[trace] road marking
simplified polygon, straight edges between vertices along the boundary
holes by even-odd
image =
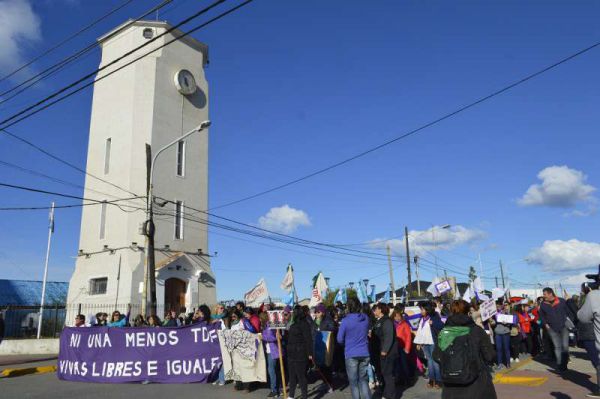
[[[55,372],[57,370],[57,366],[53,365],[54,366],[47,366],[24,368],[19,369],[11,368],[2,370],[0,374],[1,378],[7,378],[20,376],[24,375],[35,374],[39,374]]]
[[[542,385],[549,379],[546,377],[525,377],[502,375],[500,375],[495,377],[493,382],[496,384],[504,384],[524,386],[533,387],[537,387]]]

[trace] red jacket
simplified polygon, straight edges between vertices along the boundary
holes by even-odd
[[[518,321],[522,332],[527,334],[531,332],[531,322],[535,319],[532,319],[528,313],[522,312],[523,313],[518,313]]]
[[[406,321],[402,321],[397,325],[396,330],[396,338],[397,336],[399,346],[406,352],[404,353],[410,353],[412,346],[412,337],[410,325]]]

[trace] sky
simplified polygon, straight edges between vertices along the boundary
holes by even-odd
[[[263,276],[273,297],[284,296],[279,286],[288,263],[293,263],[299,296],[309,296],[311,277],[322,270],[333,289],[366,278],[381,291],[390,283],[384,245],[392,246],[396,286],[406,283],[403,233],[407,226],[412,254],[421,256],[421,279],[428,280],[445,271],[463,281],[473,264],[489,289],[500,276],[500,260],[511,287],[531,288],[561,283],[571,291],[600,263],[597,207],[600,172],[598,124],[600,48],[596,48],[511,90],[403,140],[330,171],[258,198],[215,210],[215,214],[314,241],[337,244],[354,244],[350,248],[378,254],[363,258],[294,247],[211,228],[209,242],[212,266],[216,275],[219,300],[239,298]],[[489,2],[305,1],[258,0],[192,35],[209,46],[211,62],[205,72],[210,86],[209,205],[213,208],[282,184],[352,156],[430,122],[599,41],[600,2],[520,1]],[[124,1],[42,0],[0,0],[0,75],[4,76]],[[18,124],[10,129],[69,162],[85,167],[92,92],[88,89],[68,100]],[[47,211],[0,211],[0,279],[42,279],[47,238]],[[102,22],[0,84],[3,91],[69,55],[131,17],[135,17],[156,3],[136,0]],[[68,282],[74,267],[78,246],[81,212],[80,208],[58,210],[48,279]],[[0,161],[13,163],[83,186],[84,176],[0,133]],[[5,117],[98,67],[99,55],[98,50],[30,90],[0,106],[0,117]],[[24,173],[0,164],[0,181],[81,196],[83,190]],[[69,204],[74,200],[1,188],[0,207]],[[176,0],[158,16],[174,24],[209,3],[203,1]]]

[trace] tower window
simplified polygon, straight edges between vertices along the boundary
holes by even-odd
[[[99,237],[100,239],[104,239],[105,237],[106,223],[106,218],[107,204],[106,202],[102,202],[101,207],[100,224]]]
[[[184,142],[183,140],[178,142],[177,149],[177,163],[176,172],[177,176],[183,177],[185,173],[185,140]]]
[[[183,238],[183,223],[184,209],[183,202],[181,201],[175,201],[175,224],[174,222],[175,227],[174,238],[178,240],[182,240]]]
[[[107,277],[102,277],[104,278],[95,278],[90,280],[89,283],[89,295],[98,295],[105,294],[107,290],[107,281],[108,281]]]
[[[110,163],[111,143],[111,138],[107,138],[105,143],[105,147],[104,168],[104,174],[108,174],[110,169]]]

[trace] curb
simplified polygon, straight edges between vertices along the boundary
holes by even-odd
[[[25,375],[38,374],[42,374],[47,373],[56,372],[58,366],[55,365],[51,366],[47,366],[24,368],[19,369],[15,368],[11,368],[5,369],[0,372],[0,378],[9,378],[21,376]]]

